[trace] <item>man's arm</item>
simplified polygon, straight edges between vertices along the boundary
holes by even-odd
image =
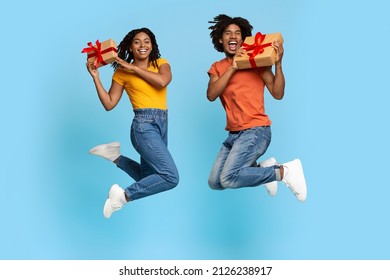
[[[282,59],[284,51],[282,43],[278,41],[274,41],[273,46],[276,51],[275,68],[275,74],[273,74],[271,66],[267,68],[262,72],[262,77],[268,90],[274,98],[279,100],[284,97],[285,80],[282,68]]]
[[[245,52],[245,51],[241,46],[236,52],[232,60],[232,64],[222,76],[218,78],[218,77],[214,75],[210,75],[210,78],[207,91],[207,97],[210,101],[214,101],[221,95],[228,84],[229,80],[238,69],[237,62],[236,64],[236,59],[237,57],[241,57]]]
[[[231,77],[235,72],[238,69],[233,67],[233,65],[228,68],[228,69],[220,78],[215,75],[210,74],[210,77],[207,90],[207,97],[209,101],[214,101],[222,94],[228,83]]]

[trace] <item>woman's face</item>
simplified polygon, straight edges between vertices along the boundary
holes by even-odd
[[[141,33],[136,34],[131,44],[130,51],[133,52],[134,59],[142,60],[145,59],[149,58],[149,56],[152,50],[152,45],[150,37],[145,33],[143,32],[139,32]]]

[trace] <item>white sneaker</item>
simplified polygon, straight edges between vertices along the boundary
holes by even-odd
[[[307,190],[305,178],[302,165],[300,159],[296,159],[287,163],[283,164],[284,171],[284,175],[282,180],[290,189],[299,201],[303,202],[306,200],[307,194]]]
[[[127,202],[125,196],[124,190],[116,184],[114,184],[110,189],[109,194],[104,206],[103,213],[105,218],[110,218],[113,212],[114,212],[121,209]]]
[[[99,156],[104,158],[113,162],[115,160],[120,156],[120,143],[118,142],[111,142],[113,143],[99,145],[93,148],[89,151],[90,154]]]
[[[272,181],[274,182],[265,183],[264,185],[266,188],[270,196],[275,196],[277,192],[277,181]],[[258,165],[262,167],[268,167],[272,166],[277,165],[277,162],[275,158],[273,157],[270,158],[259,163]]]

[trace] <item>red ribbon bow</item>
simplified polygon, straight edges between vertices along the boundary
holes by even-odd
[[[253,44],[249,44],[243,43],[242,46],[247,52],[249,51],[251,53],[248,53],[249,59],[250,63],[253,68],[256,68],[257,66],[254,58],[255,56],[264,52],[264,48],[271,46],[272,46],[272,43],[262,44],[262,43],[266,37],[266,34],[263,34],[259,32],[257,32],[255,36],[255,39]]]
[[[112,47],[106,49],[102,51],[101,48],[101,44],[99,40],[96,40],[96,47],[90,42],[87,44],[89,47],[83,49],[82,52],[83,53],[87,53],[91,52],[92,53],[88,54],[88,58],[90,58],[96,56],[96,58],[94,62],[94,66],[97,67],[98,67],[99,64],[104,65],[108,64],[104,61],[102,55],[111,51],[113,51],[117,52],[116,48]]]

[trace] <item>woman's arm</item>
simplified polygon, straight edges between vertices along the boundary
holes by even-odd
[[[91,63],[87,62],[86,66],[93,79],[98,96],[102,104],[106,111],[109,111],[113,109],[118,103],[123,93],[123,86],[113,81],[112,82],[110,89],[108,92],[105,90],[101,82],[99,75],[98,69]]]
[[[158,89],[161,89],[165,87],[170,83],[172,79],[172,75],[170,65],[167,63],[162,64],[159,68],[159,71],[156,73],[149,71],[146,69],[141,68],[133,64],[129,63],[118,57],[116,60],[117,64],[118,63],[124,68],[128,70],[132,71],[138,75],[147,82],[153,86]]]

